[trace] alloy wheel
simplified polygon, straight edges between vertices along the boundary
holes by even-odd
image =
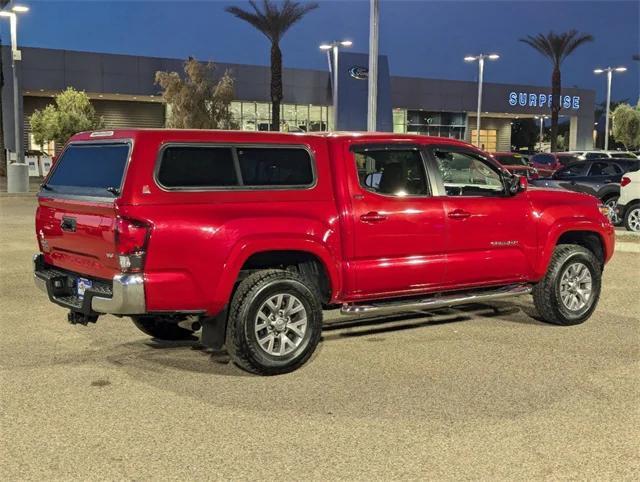
[[[640,207],[636,207],[629,211],[627,224],[630,229],[635,232],[640,232]]]
[[[255,320],[255,335],[261,349],[271,356],[280,357],[290,354],[299,347],[305,337],[307,329],[307,313],[305,307],[299,298],[289,293],[283,293],[271,296],[259,307]]]
[[[611,199],[603,204],[609,208],[609,214],[608,216],[612,224],[617,225],[621,222],[621,220],[616,211],[616,207],[618,199],[617,197]]]
[[[571,264],[567,267],[562,275],[560,283],[560,298],[565,308],[573,312],[579,312],[585,310],[590,304],[593,294],[591,273],[588,267],[579,261]]]

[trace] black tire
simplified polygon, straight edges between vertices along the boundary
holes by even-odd
[[[603,205],[609,207],[611,211],[611,215],[609,218],[614,226],[618,226],[622,224],[622,220],[619,217],[616,212],[616,205],[620,195],[609,195],[602,200]]]
[[[629,206],[625,209],[624,222],[625,228],[629,231],[636,232],[640,232],[640,225],[637,220],[640,219],[640,202],[635,202]]]
[[[593,253],[582,246],[570,244],[556,246],[544,278],[534,286],[533,293],[534,304],[538,312],[544,320],[550,323],[566,326],[580,324],[587,320],[596,308],[601,293],[602,265]],[[580,309],[574,310],[569,309],[562,300],[560,294],[560,286],[563,273],[576,263],[584,265],[588,270],[591,277],[591,294],[586,305]]]
[[[149,316],[145,315],[132,317],[133,322],[137,328],[149,336],[162,340],[185,340],[194,338],[194,331],[183,328],[177,324],[177,320],[159,316]]]
[[[226,344],[231,359],[241,368],[252,373],[264,375],[273,375],[291,372],[303,365],[313,354],[321,337],[322,323],[322,307],[315,285],[297,272],[273,269],[259,271],[250,275],[239,284],[233,295],[229,309]],[[282,294],[289,299],[296,298],[298,305],[303,307],[306,320],[304,335],[296,338],[299,343],[289,354],[273,355],[268,352],[268,348],[261,346],[258,340],[259,336],[257,330],[259,313],[268,301]],[[288,321],[279,327],[285,331],[276,333],[273,326],[267,327],[270,332],[260,331],[267,336],[275,337],[280,347],[285,336],[289,344],[293,345],[288,337]]]

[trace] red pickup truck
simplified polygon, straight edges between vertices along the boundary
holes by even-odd
[[[308,360],[321,338],[323,308],[339,306],[345,315],[375,315],[420,310],[531,293],[542,320],[564,325],[581,323],[591,315],[600,296],[602,270],[614,250],[614,230],[598,200],[588,195],[527,187],[526,178],[511,175],[488,155],[461,141],[415,135],[354,133],[294,134],[182,130],[118,130],[77,134],[70,140],[39,192],[35,229],[41,253],[34,257],[35,281],[54,303],[69,309],[69,322],[87,324],[103,314],[130,316],[141,331],[160,339],[190,338],[202,326],[201,344],[215,348],[225,347],[236,364],[253,373],[274,374],[292,371]]]

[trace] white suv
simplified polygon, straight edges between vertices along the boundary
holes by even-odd
[[[621,183],[620,196],[618,200],[616,209],[619,217],[622,219],[627,230],[635,232],[640,232],[640,171],[633,171],[625,174],[622,178]]]
[[[568,153],[574,155],[580,160],[605,159],[605,158],[624,159],[638,159],[639,157],[635,154],[631,152],[625,151],[571,151]]]

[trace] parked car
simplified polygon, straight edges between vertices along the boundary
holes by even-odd
[[[622,177],[621,184],[620,195],[616,208],[617,214],[622,221],[627,230],[635,232],[640,232],[640,171],[636,170],[632,172],[628,172]]]
[[[307,134],[180,130],[117,130],[73,135],[38,194],[36,233],[40,251],[34,258],[35,281],[52,302],[67,309],[70,323],[95,322],[100,315],[130,316],[143,333],[161,339],[189,338],[201,326],[201,344],[217,349],[225,345],[233,361],[247,371],[263,374],[291,372],[309,359],[321,338],[323,307],[339,306],[345,315],[385,315],[487,300],[530,293],[543,320],[562,325],[582,324],[593,313],[600,295],[602,270],[614,251],[614,231],[605,214],[606,210],[593,196],[555,190],[527,189],[527,179],[504,171],[488,154],[458,140],[412,135],[357,133]]]
[[[566,153],[540,153],[536,154],[530,158],[531,165],[538,170],[540,176],[545,177],[552,175],[555,171],[572,162],[578,160],[577,156],[571,153]]]
[[[621,159],[637,159],[638,157],[635,153],[627,151],[599,151],[595,150],[593,151],[572,151],[571,154],[574,154],[580,160],[589,160],[606,158]]]
[[[617,224],[621,222],[615,209],[620,193],[620,184],[623,174],[630,170],[638,169],[639,160],[621,160],[601,159],[590,161],[577,161],[556,171],[550,178],[541,178],[531,182],[536,186],[563,188],[573,191],[590,194],[600,199],[604,205],[610,208],[610,216],[612,223]]]
[[[493,152],[491,154],[493,158],[512,174],[525,176],[529,179],[535,179],[539,177],[537,169],[530,164],[528,157],[519,153],[507,152]]]

